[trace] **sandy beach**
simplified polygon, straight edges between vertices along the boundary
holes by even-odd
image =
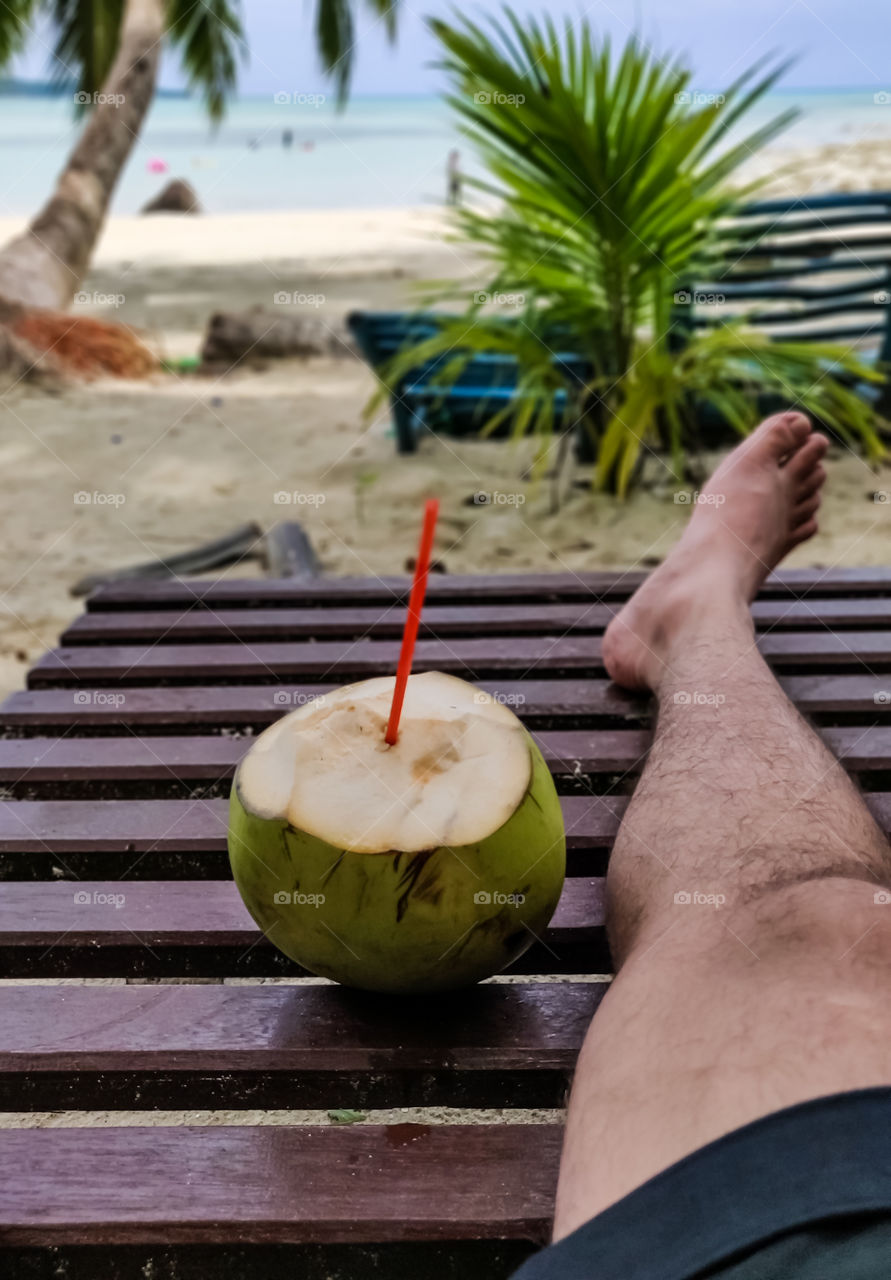
[[[267,528],[282,518],[302,521],[328,574],[398,574],[412,553],[422,498],[435,492],[443,501],[436,555],[447,572],[645,566],[659,563],[682,529],[687,514],[661,461],[650,459],[644,487],[625,504],[593,492],[581,467],[566,476],[556,513],[550,483],[528,479],[532,445],[429,438],[413,457],[397,457],[386,409],[367,421],[362,412],[376,384],[358,358],[254,362],[223,378],[159,373],[150,383],[93,382],[48,394],[20,383],[1,400],[0,500],[16,517],[8,521],[0,634],[0,684],[5,692],[21,685],[25,671],[81,607],[68,590],[80,576],[186,550],[251,520]],[[157,352],[168,357],[195,355],[212,311],[271,304],[276,291],[315,297],[312,313],[337,330],[349,309],[403,307],[420,280],[474,277],[467,251],[442,243],[443,217],[439,211],[386,209],[111,219],[76,312],[126,321],[140,329]],[[790,558],[797,565],[877,564],[887,560],[891,504],[873,498],[891,488],[891,471],[876,475],[852,453],[833,452],[820,535]],[[891,150],[865,142],[777,159],[776,188],[891,186]],[[20,223],[0,219],[4,241]],[[501,495],[485,506],[473,500],[479,492]],[[260,573],[255,561],[226,572]]]

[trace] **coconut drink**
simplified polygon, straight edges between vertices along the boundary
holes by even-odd
[[[238,768],[231,793],[229,848],[234,879],[253,918],[274,945],[310,972],[358,988],[398,993],[443,990],[477,982],[509,966],[544,930],[559,900],[565,871],[565,839],[560,805],[550,772],[528,732],[509,708],[464,680],[433,672],[406,678],[396,741],[387,742],[387,724],[394,698],[394,677],[370,679],[315,699],[276,722],[258,738]]]

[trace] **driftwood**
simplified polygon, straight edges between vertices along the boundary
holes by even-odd
[[[168,183],[158,195],[141,208],[141,214],[150,214],[158,212],[168,212],[194,214],[202,212],[196,192],[188,182],[182,179],[174,179]]]
[[[267,533],[264,540],[263,557],[267,573],[270,577],[314,577],[320,574],[320,565],[307,533],[297,522],[283,522],[273,526]]]
[[[69,591],[74,596],[81,596],[106,583],[129,579],[154,579],[182,575],[192,575],[231,564],[260,553],[261,529],[256,523],[249,523],[220,538],[186,552],[124,568],[88,575],[80,579]]]
[[[281,302],[274,310],[258,307],[242,312],[218,312],[211,316],[201,355],[204,365],[233,367],[247,357],[258,359],[331,355],[339,356],[354,355],[354,350],[344,327],[332,327],[330,321],[310,312],[315,310],[315,304],[303,300],[315,298],[313,294],[283,293],[282,297],[291,300]]]

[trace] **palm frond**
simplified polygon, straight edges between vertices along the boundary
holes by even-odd
[[[197,4],[192,0],[169,0],[168,15],[168,39],[177,48],[190,87],[201,94],[210,117],[215,123],[223,117],[227,99],[236,86],[239,55],[244,56],[246,48],[237,0],[201,0]]]
[[[466,183],[486,204],[454,212],[453,236],[481,252],[487,273],[474,287],[492,297],[510,293],[522,299],[516,315],[490,314],[472,300],[467,283],[439,293],[464,305],[464,315],[445,321],[437,334],[398,356],[384,376],[393,387],[415,367],[445,388],[462,361],[497,352],[515,362],[516,395],[490,422],[512,419],[514,430],[553,432],[579,420],[596,439],[599,482],[624,493],[647,450],[660,449],[678,474],[697,437],[698,414],[710,413],[740,433],[752,427],[766,398],[802,406],[842,440],[857,445],[871,461],[883,455],[883,423],[857,387],[875,378],[857,357],[835,347],[809,343],[775,343],[737,323],[704,331],[678,328],[674,295],[697,280],[716,279],[736,236],[733,218],[757,184],[737,181],[739,166],[788,126],[795,113],[785,111],[746,133],[745,121],[787,68],[788,63],[763,58],[713,100],[700,101],[680,60],[658,56],[637,34],[617,48],[585,21],[521,18],[509,11],[482,24],[466,18],[429,23],[443,50],[440,65],[450,79],[447,99],[486,173]],[[562,355],[573,351],[591,374],[584,378]]]

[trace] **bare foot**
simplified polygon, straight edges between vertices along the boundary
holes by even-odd
[[[692,516],[679,542],[611,623],[603,639],[603,658],[607,671],[616,682],[630,688],[657,688],[670,650],[687,627],[701,629],[709,620],[744,613],[767,575],[792,548],[817,532],[816,514],[826,473],[821,463],[829,441],[813,433],[807,417],[791,411],[766,420],[725,458],[694,502]]]

